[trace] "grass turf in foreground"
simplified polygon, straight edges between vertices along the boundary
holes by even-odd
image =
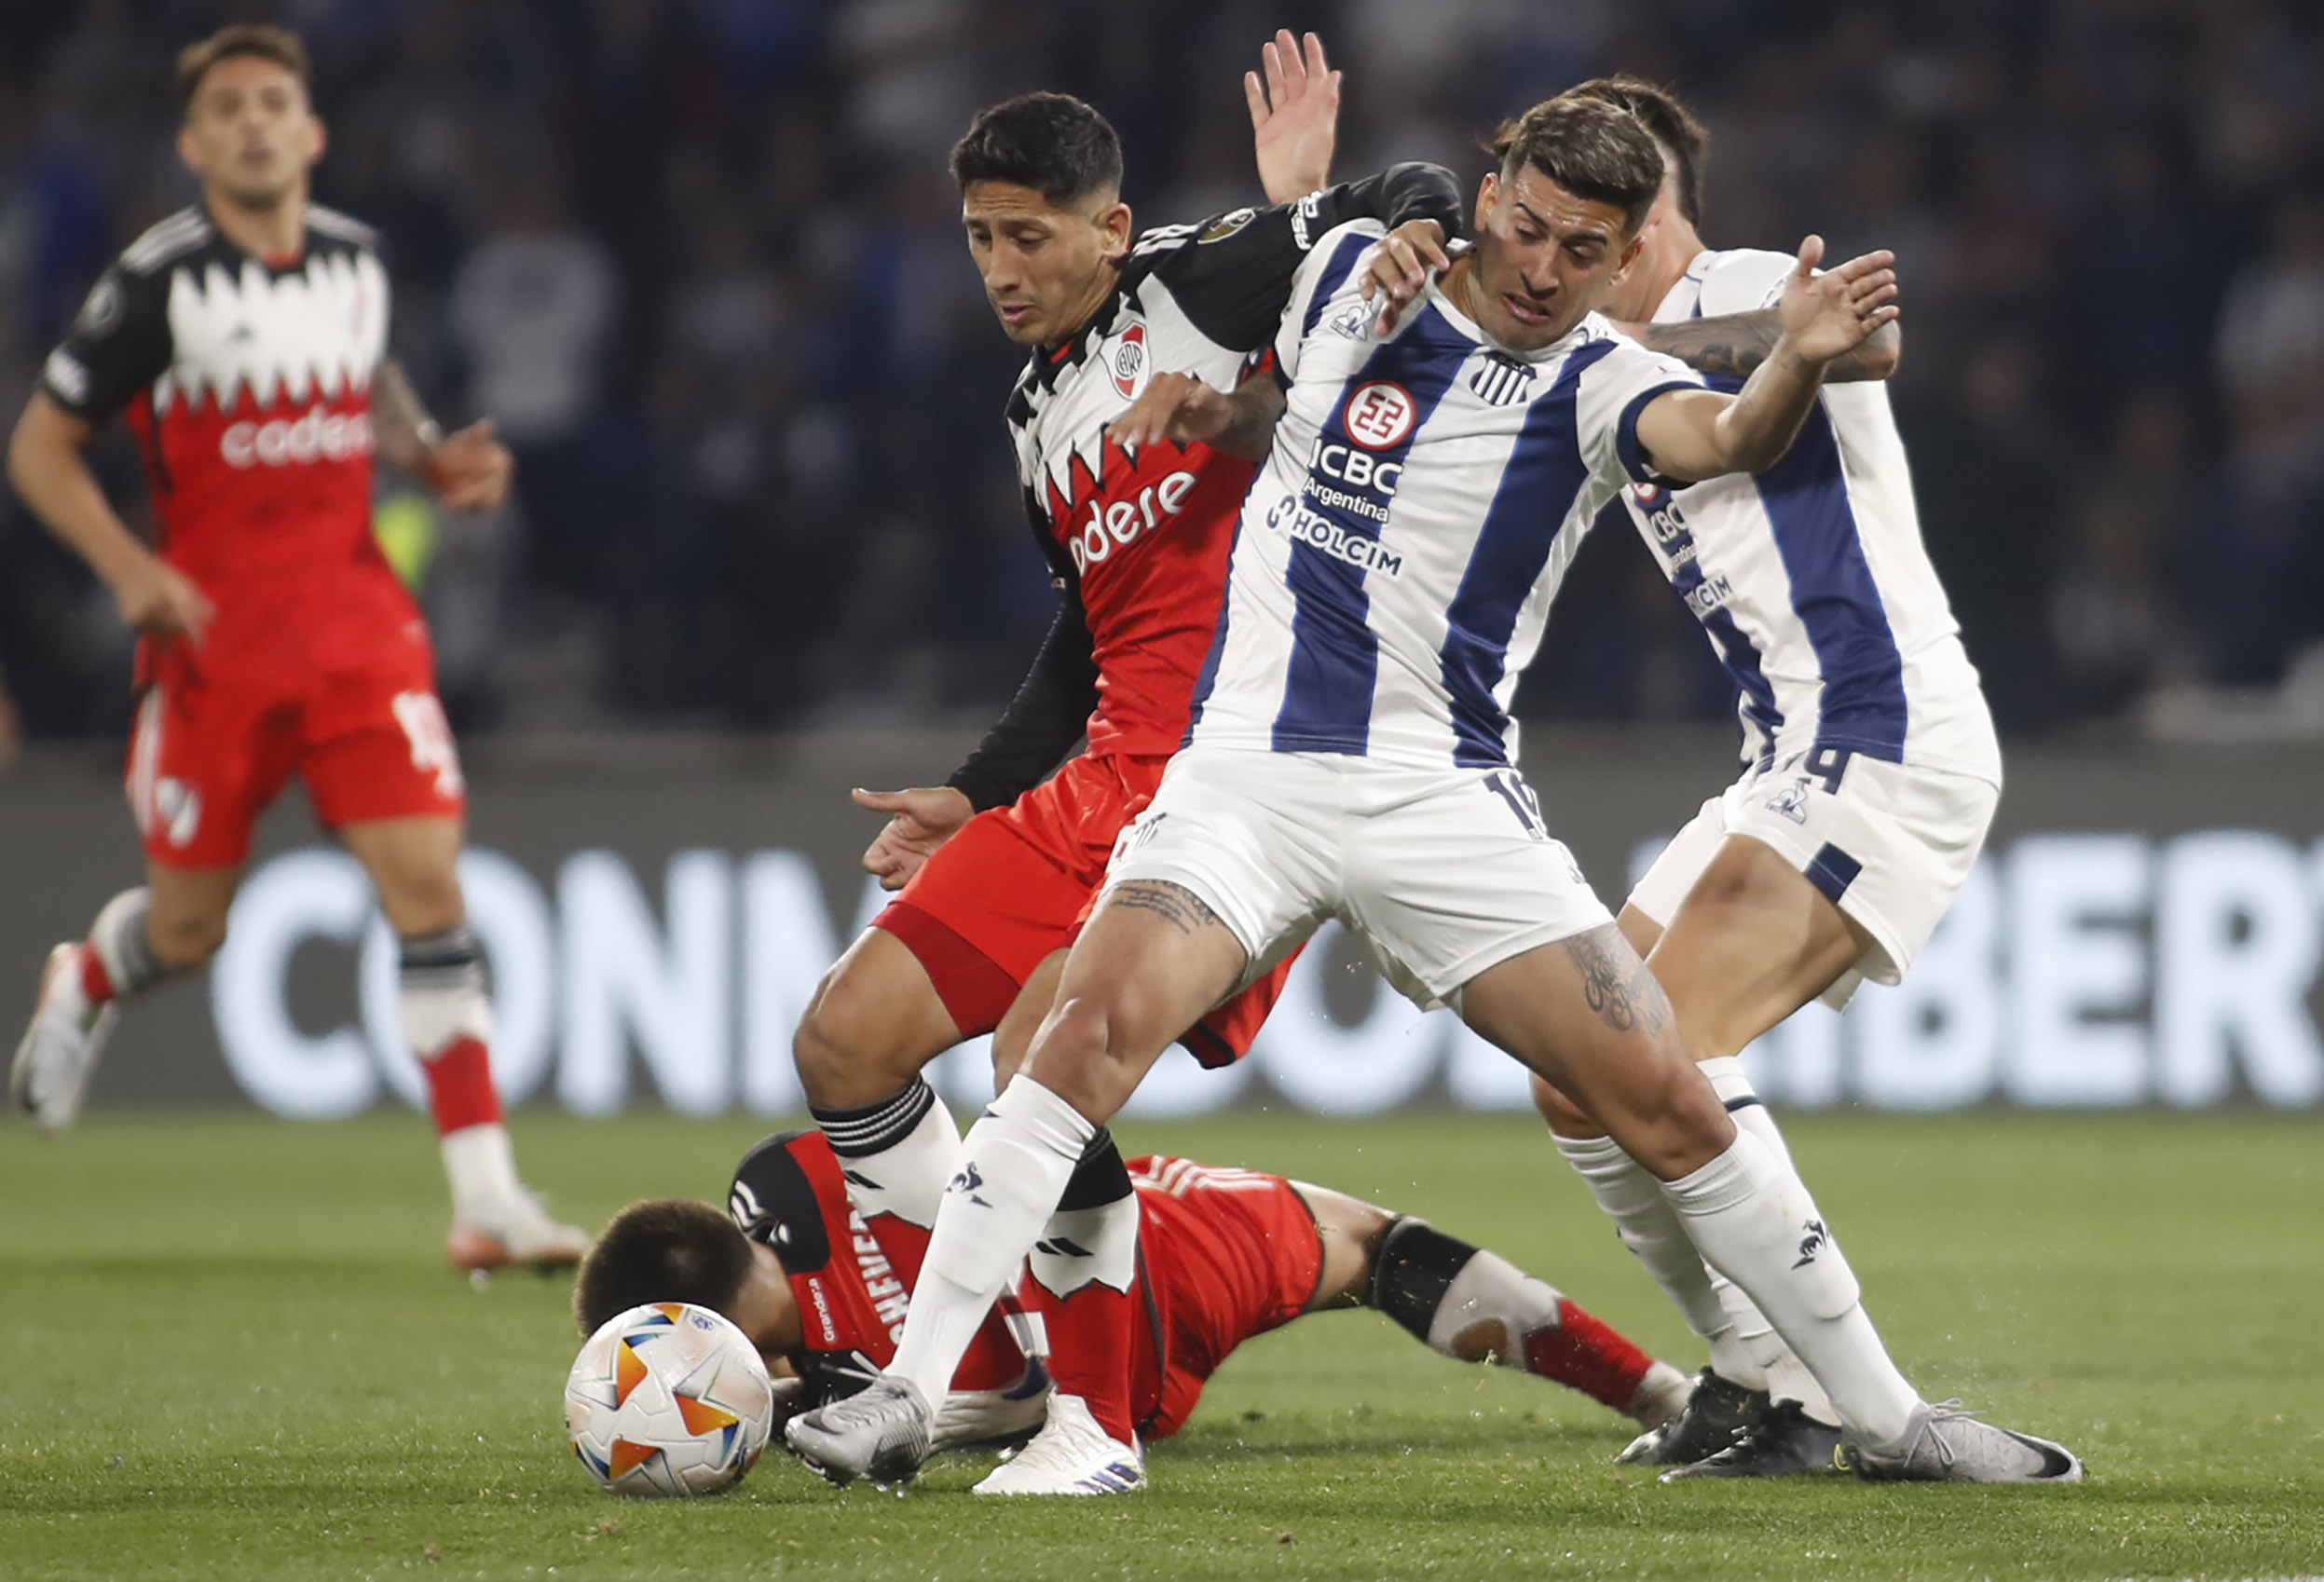
[[[1857,1576],[2231,1577],[2324,1572],[2324,1173],[2315,1120],[2255,1117],[1798,1118],[1789,1129],[1899,1360],[1930,1395],[1962,1394],[2003,1422],[2066,1439],[2093,1467],[2081,1489],[1870,1488],[1849,1480],[1668,1487],[1608,1462],[1627,1426],[1578,1395],[1434,1357],[1374,1314],[1321,1315],[1244,1348],[1216,1381],[1188,1433],[1154,1452],[1151,1491],[1131,1499],[1021,1503],[966,1498],[983,1463],[940,1461],[909,1498],[829,1490],[776,1453],[728,1497],[682,1505],[616,1501],[592,1487],[562,1440],[556,1393],[576,1345],[563,1285],[521,1277],[476,1292],[440,1266],[441,1188],[423,1125],[400,1114],[326,1127],[241,1118],[103,1120],[56,1140],[0,1134],[0,1576]],[[1500,1250],[1684,1367],[1699,1360],[1680,1328],[1530,1124],[1437,1115],[1354,1125],[1248,1116],[1126,1130],[1125,1142],[1314,1179],[1386,1202]],[[718,1193],[755,1124],[523,1117],[516,1128],[528,1172],[563,1210],[595,1221],[636,1195]]]

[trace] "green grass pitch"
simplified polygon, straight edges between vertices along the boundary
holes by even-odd
[[[590,1485],[561,1436],[558,1389],[576,1345],[562,1284],[517,1277],[478,1291],[440,1266],[441,1188],[423,1123],[403,1114],[323,1127],[226,1117],[104,1119],[55,1140],[0,1133],[0,1576],[1050,1577],[2249,1577],[2324,1573],[2324,1124],[2314,1118],[1976,1115],[1943,1119],[1798,1118],[1789,1130],[1898,1358],[1923,1387],[2073,1443],[2092,1469],[2080,1489],[1871,1488],[1844,1480],[1667,1488],[1610,1463],[1627,1426],[1584,1399],[1501,1370],[1465,1369],[1427,1353],[1374,1314],[1321,1315],[1246,1347],[1220,1375],[1188,1433],[1153,1453],[1149,1492],[1123,1499],[1023,1504],[970,1499],[982,1462],[939,1461],[909,1497],[831,1491],[777,1452],[725,1498],[663,1504],[614,1500]],[[1567,1171],[1524,1121],[1434,1115],[1351,1125],[1251,1115],[1125,1131],[1125,1142],[1311,1178],[1387,1202],[1499,1249],[1685,1367],[1700,1358]],[[515,1127],[528,1172],[567,1212],[598,1220],[636,1195],[716,1195],[756,1125],[639,1116],[602,1124],[526,1114]]]

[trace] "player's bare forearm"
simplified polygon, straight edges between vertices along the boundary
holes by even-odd
[[[13,430],[7,451],[7,474],[18,494],[51,531],[110,585],[116,586],[153,556],[110,506],[82,454],[93,431],[92,427],[57,405],[46,393],[35,393]]]
[[[1271,377],[1261,376],[1249,379],[1229,397],[1229,415],[1225,428],[1211,443],[1213,448],[1246,460],[1264,461],[1271,450],[1274,432],[1285,408],[1285,398],[1279,385]]]
[[[1719,472],[1757,472],[1780,459],[1795,440],[1822,386],[1827,364],[1800,356],[1787,336],[1782,338],[1748,377],[1743,389],[1714,418],[1715,452]]]
[[[374,380],[372,402],[376,442],[379,455],[406,474],[431,482],[433,452],[444,437],[440,426],[430,416],[399,362],[390,358],[381,364]]]
[[[1765,362],[1783,333],[1780,313],[1771,309],[1662,323],[1625,324],[1619,327],[1649,348],[1675,357],[1703,373],[1746,377]],[[1901,329],[1894,321],[1882,325],[1862,346],[1832,361],[1825,374],[1825,382],[1883,381],[1893,375],[1901,359]]]
[[[1636,435],[1657,471],[1681,482],[1697,482],[1729,473],[1758,471],[1781,457],[1796,436],[1822,384],[1821,364],[1800,356],[1788,343],[1781,341],[1733,396],[1703,389],[1675,389],[1652,400],[1638,416]]]

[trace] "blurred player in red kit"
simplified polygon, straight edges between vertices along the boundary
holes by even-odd
[[[50,356],[8,445],[8,474],[24,501],[112,588],[124,619],[143,634],[127,788],[147,857],[147,882],[107,902],[85,939],[53,950],[10,1075],[11,1100],[45,1130],[71,1123],[122,1001],[207,961],[221,945],[257,818],[296,771],[321,820],[364,866],[401,943],[402,1025],[426,1072],[455,1207],[447,1255],[460,1268],[571,1265],[586,1238],[546,1216],[516,1174],[489,1065],[490,1006],[457,873],[466,808],[458,755],[436,694],[429,633],[370,531],[374,452],[433,485],[448,509],[490,508],[505,498],[513,465],[487,421],[444,437],[387,353],[390,290],[374,231],[308,199],[309,172],[325,149],[301,41],[280,28],[234,25],[185,49],[177,68],[185,117],[176,143],[202,198],[148,230],[102,276],[63,342]],[[101,423],[118,411],[141,445],[151,488],[158,551],[136,539],[105,499],[81,455]]]
[[[1141,1220],[1140,1245],[1112,1249],[1135,1267],[1105,1268],[1073,1239],[1097,1239],[1094,1212],[1062,1217],[1031,1259],[1023,1315],[990,1316],[964,1358],[936,1423],[937,1449],[965,1446],[1045,1427],[1028,1447],[977,1485],[978,1493],[1089,1495],[1126,1493],[1145,1481],[1138,1457],[1114,1455],[1087,1402],[1123,1398],[1143,1444],[1182,1428],[1210,1377],[1240,1343],[1309,1313],[1364,1305],[1382,1312],[1435,1351],[1468,1362],[1490,1361],[1573,1387],[1642,1424],[1667,1421],[1688,1398],[1689,1382],[1542,1281],[1423,1221],[1279,1176],[1164,1156],[1115,1158],[1112,1192]],[[734,1320],[780,1371],[798,1375],[786,1406],[801,1411],[860,1389],[891,1357],[925,1241],[893,1214],[868,1219],[852,1209],[841,1161],[818,1131],[786,1133],[762,1141],[737,1166],[725,1215],[707,1204],[672,1198],[636,1203],[612,1221],[582,1266],[574,1312],[584,1333],[639,1302],[680,1301],[711,1307]],[[1107,1311],[1120,1332],[1113,1345],[1055,1345],[1043,1368],[1038,1331],[1054,1325],[1084,1284],[1117,1280],[1130,1300]]]

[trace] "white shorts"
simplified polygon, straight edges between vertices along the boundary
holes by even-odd
[[[1872,942],[1852,967],[1818,998],[1837,1009],[1844,1007],[1864,977],[1894,985],[1928,940],[1975,865],[1999,801],[1999,786],[1975,776],[1821,749],[1747,774],[1700,809],[1633,890],[1628,904],[1665,927],[1729,835],[1746,835],[1773,849],[1870,934]]]
[[[1249,956],[1242,983],[1256,981],[1333,917],[1368,941],[1391,985],[1425,1008],[1450,1002],[1461,986],[1503,960],[1612,921],[1565,846],[1549,835],[1533,792],[1514,769],[1409,768],[1347,756],[1196,747],[1173,758],[1148,809],[1122,835],[1109,870],[1107,888],[1130,880],[1168,881],[1196,894],[1236,934]]]

